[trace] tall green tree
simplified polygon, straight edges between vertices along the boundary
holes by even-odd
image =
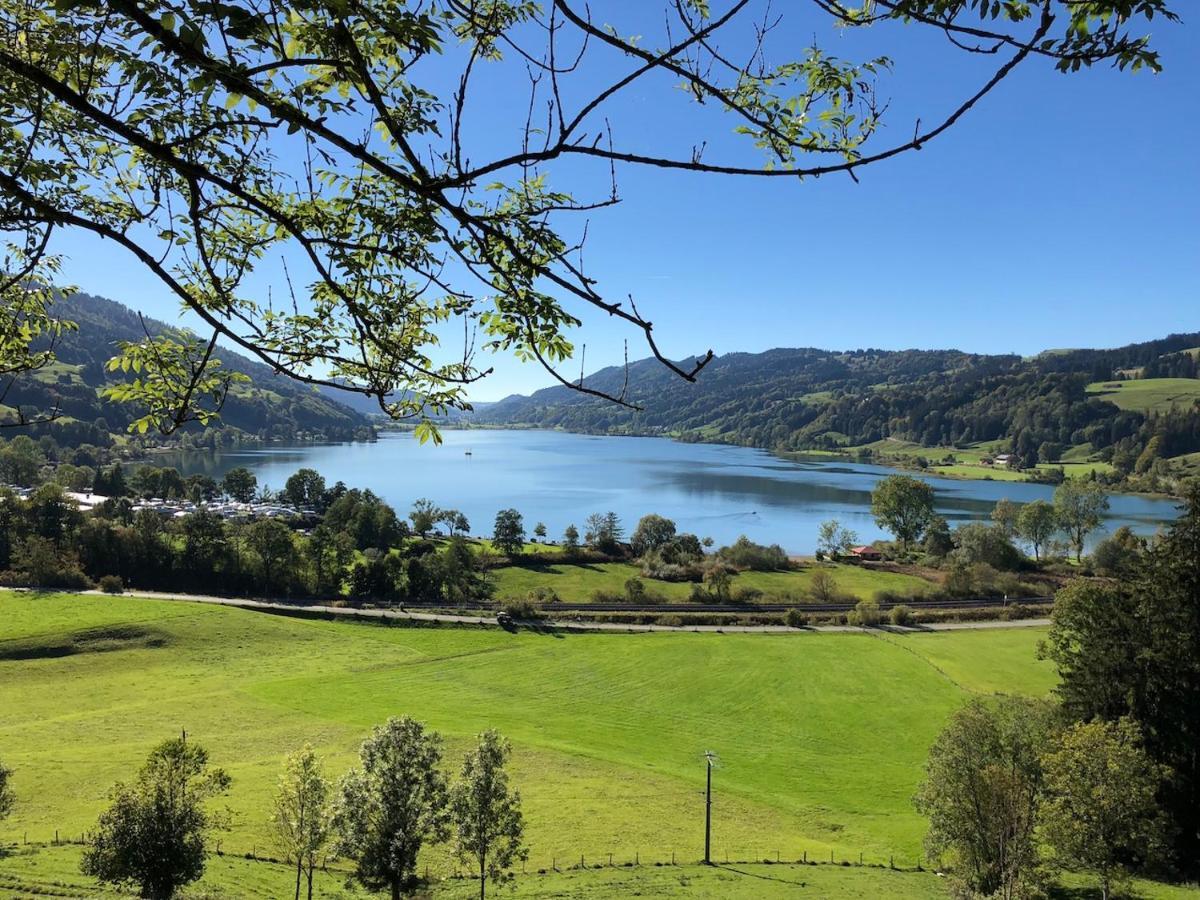
[[[1176,863],[1193,872],[1200,871],[1200,489],[1190,492],[1182,515],[1143,557],[1137,575],[1114,585],[1075,584],[1058,593],[1044,652],[1057,666],[1060,682],[1057,689],[1067,712],[1078,721],[1131,719],[1137,724],[1151,758],[1169,772],[1159,800],[1171,818]]]
[[[640,519],[631,538],[631,543],[634,553],[639,556],[649,551],[660,548],[674,539],[676,535],[676,523],[672,520],[657,514],[648,514]]]
[[[982,896],[1017,898],[1037,881],[1036,810],[1043,777],[1040,755],[1053,728],[1053,709],[1048,703],[1024,698],[1004,697],[993,700],[974,699],[954,714],[931,748],[926,767],[926,777],[914,799],[917,809],[931,820],[925,846],[932,857],[949,856],[966,887]]]
[[[420,498],[414,502],[412,509],[408,515],[414,532],[423,538],[431,531],[438,520],[441,512],[436,505],[426,498]]]
[[[881,480],[871,494],[871,509],[878,525],[892,533],[906,550],[919,539],[935,517],[933,488],[926,482],[906,475],[891,475]]]
[[[206,862],[208,834],[221,820],[207,809],[207,802],[229,790],[230,778],[222,769],[210,767],[206,750],[182,737],[165,741],[153,750],[132,784],[115,786],[110,807],[102,813],[95,829],[90,833],[81,861],[81,872],[108,883],[135,886],[148,900],[169,900],[180,887],[201,877]]]
[[[518,555],[523,551],[526,538],[522,516],[518,510],[510,508],[498,511],[495,518],[492,542],[498,551],[510,557]]]
[[[1017,517],[1016,528],[1017,535],[1034,549],[1035,561],[1040,561],[1040,549],[1050,540],[1058,529],[1058,519],[1053,505],[1043,500],[1035,500],[1020,507]]]
[[[324,507],[326,485],[324,477],[318,472],[311,468],[300,468],[287,479],[283,492],[284,499],[290,504],[296,507],[308,507],[320,510]]]
[[[249,469],[240,466],[229,470],[223,477],[221,484],[223,492],[236,501],[246,503],[253,501],[257,490],[257,478]]]
[[[1003,530],[1004,534],[1010,539],[1017,535],[1017,526],[1019,515],[1019,506],[1007,498],[1003,498],[994,505],[991,514],[991,518],[994,524]]]
[[[332,838],[332,788],[324,774],[322,762],[310,745],[306,744],[286,757],[276,792],[271,823],[275,841],[284,860],[296,866],[295,900],[300,898],[302,877],[306,880],[308,900],[312,900],[314,874],[322,855]]]
[[[1081,560],[1087,536],[1101,525],[1103,514],[1110,508],[1107,496],[1098,483],[1078,478],[1069,478],[1056,488],[1054,495],[1054,510],[1059,527],[1067,533],[1072,547],[1075,551],[1077,561]]]
[[[342,779],[334,819],[339,853],[355,861],[356,878],[370,890],[386,889],[395,900],[413,884],[419,852],[426,843],[442,842],[449,836],[448,791],[446,779],[440,770],[442,742],[440,736],[409,717],[393,718],[375,729],[360,747],[360,764]]]
[[[499,885],[512,877],[509,870],[514,863],[527,857],[527,850],[524,845],[524,824],[519,791],[510,787],[505,766],[511,754],[511,744],[495,730],[490,729],[479,735],[477,746],[466,755],[457,781],[450,791],[450,813],[453,824],[455,853],[465,864],[474,866],[480,880],[480,900],[485,900],[488,879]]]
[[[1164,838],[1167,822],[1156,797],[1165,771],[1144,752],[1137,727],[1129,718],[1113,722],[1098,721],[1078,724],[1064,732],[1043,759],[1045,774],[1045,795],[1039,814],[1043,833],[1057,863],[1070,870],[1094,873],[1098,878],[1103,900],[1110,898],[1113,887],[1131,872],[1144,868],[1147,864],[1161,861],[1168,848]]]

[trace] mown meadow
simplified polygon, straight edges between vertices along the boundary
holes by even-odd
[[[268,811],[282,756],[307,740],[317,747],[335,777],[351,765],[358,744],[372,726],[392,715],[411,714],[445,735],[447,768],[455,768],[471,736],[488,726],[499,727],[514,743],[513,781],[522,789],[531,855],[515,896],[626,896],[636,890],[655,896],[781,896],[804,881],[813,897],[941,896],[942,884],[928,874],[830,866],[756,866],[750,875],[691,866],[702,855],[704,750],[715,750],[714,855],[718,860],[829,859],[915,867],[925,825],[910,805],[928,747],[949,714],[974,693],[1005,690],[1043,696],[1053,688],[1053,671],[1035,657],[1041,630],[1034,628],[898,635],[885,633],[765,635],[702,634],[570,635],[356,624],[270,615],[222,607],[119,597],[0,593],[0,756],[15,772],[16,810],[0,827],[0,897],[28,896],[38,884],[63,896],[97,895],[75,869],[78,848],[24,846],[77,838],[93,824],[114,782],[129,777],[154,744],[185,729],[234,779],[228,802],[234,818],[204,881],[219,896],[275,896],[287,882],[287,869],[245,860],[243,855],[269,856]],[[321,885],[321,896],[352,896],[336,866]],[[451,875],[455,868],[442,849],[427,853],[431,874]],[[436,896],[470,896],[473,885],[449,880]],[[611,852],[613,869],[561,872],[578,863],[607,864]]]

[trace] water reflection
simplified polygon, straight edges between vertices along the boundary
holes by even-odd
[[[262,484],[278,489],[296,469],[306,466],[319,470],[330,484],[341,479],[350,486],[370,488],[404,512],[418,496],[465,512],[477,533],[488,533],[496,510],[512,506],[524,513],[527,529],[540,520],[555,537],[570,523],[581,528],[590,512],[616,511],[630,530],[639,516],[653,511],[677,520],[679,527],[727,544],[743,533],[756,540],[778,542],[791,552],[811,553],[820,521],[836,516],[867,541],[884,536],[869,514],[869,495],[877,481],[895,470],[866,464],[782,459],[762,451],[736,447],[680,443],[664,439],[587,436],[545,431],[481,430],[445,432],[442,447],[422,446],[408,434],[386,434],[375,444],[277,445],[222,452],[195,452],[164,457],[162,462],[180,466],[186,474],[203,473],[217,478],[239,464],[253,469]],[[1050,485],[926,478],[935,488],[938,511],[954,523],[988,517],[995,502],[1003,497],[1022,503],[1053,496]],[[1173,502],[1115,494],[1106,526],[1110,530],[1124,523],[1145,534],[1177,515]]]

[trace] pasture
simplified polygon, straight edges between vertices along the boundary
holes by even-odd
[[[496,597],[502,599],[522,598],[537,588],[553,589],[563,602],[587,603],[597,591],[624,596],[626,580],[640,576],[640,567],[626,563],[549,563],[540,562],[507,566],[492,570]],[[839,591],[855,600],[867,598],[884,589],[907,597],[919,597],[930,589],[930,582],[914,575],[845,564],[807,565],[798,570],[770,572],[742,571],[731,578],[731,593],[748,588],[762,591],[765,595],[805,597],[809,591],[814,571],[827,571],[833,578]],[[669,602],[686,602],[692,591],[691,583],[662,581],[642,578],[647,594]]]
[[[1152,378],[1112,382],[1095,382],[1086,387],[1089,394],[1112,403],[1121,409],[1142,412],[1164,412],[1175,406],[1187,408],[1200,399],[1200,380],[1185,378]]]
[[[1053,672],[1035,657],[1039,628],[920,634],[723,635],[719,634],[565,635],[372,625],[283,617],[223,607],[116,597],[0,593],[0,756],[14,771],[18,806],[0,826],[0,897],[28,896],[36,885],[65,884],[59,896],[97,896],[75,870],[78,847],[23,847],[59,836],[75,839],[94,822],[113,783],[132,774],[153,744],[185,728],[234,779],[228,802],[234,818],[206,882],[229,896],[277,896],[282,870],[240,858],[247,853],[269,857],[268,810],[282,755],[306,741],[318,748],[335,778],[353,763],[356,747],[368,730],[391,715],[410,714],[444,734],[446,767],[454,771],[473,734],[496,726],[514,742],[513,778],[523,792],[531,857],[515,897],[558,897],[589,896],[781,896],[802,881],[820,897],[941,897],[942,885],[927,874],[826,866],[757,867],[754,875],[653,863],[698,860],[702,849],[704,750],[715,750],[722,760],[714,778],[714,853],[718,859],[845,859],[912,867],[920,856],[924,824],[909,804],[929,745],[949,713],[973,693],[1012,690],[1043,696],[1052,689]],[[320,896],[353,897],[336,869],[326,877]],[[431,873],[448,875],[455,869],[443,848],[426,854]],[[593,866],[612,853],[614,869],[562,872],[583,857]],[[434,896],[470,896],[471,883],[449,881]]]

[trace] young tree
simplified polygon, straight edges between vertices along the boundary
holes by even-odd
[[[729,600],[732,579],[728,570],[722,565],[717,564],[712,566],[705,571],[703,578],[710,591],[718,600],[725,601]]]
[[[423,539],[439,519],[440,511],[429,499],[421,498],[414,502],[412,509],[409,514],[409,518],[412,523],[413,531]]]
[[[858,537],[855,532],[842,526],[838,520],[832,519],[821,523],[818,532],[818,550],[832,559],[836,559],[847,554],[858,543]]]
[[[324,774],[321,761],[310,745],[306,744],[286,757],[277,789],[271,823],[276,843],[284,860],[296,866],[295,900],[299,900],[302,878],[306,879],[308,900],[312,900],[314,874],[319,858],[331,839],[331,787]]]
[[[954,714],[930,750],[925,779],[914,798],[916,809],[931,820],[925,844],[932,857],[952,856],[967,887],[982,896],[1017,897],[1035,876],[1037,855],[1034,831],[1038,797],[1043,777],[1040,757],[1052,728],[1053,708],[1045,702],[1004,696],[996,700],[974,699]]]
[[[237,502],[248,503],[253,501],[257,490],[257,478],[251,471],[244,467],[235,467],[227,472],[221,481],[222,491]]]
[[[565,556],[572,557],[577,555],[580,546],[579,541],[579,532],[575,525],[569,524],[564,531],[563,542],[563,548]]]
[[[442,842],[449,836],[447,781],[439,768],[441,760],[441,737],[410,718],[391,718],[384,725],[376,727],[360,748],[360,765],[342,779],[334,820],[340,854],[355,861],[357,878],[369,890],[389,889],[392,900],[398,900],[414,879],[418,855],[426,842]]]
[[[1064,732],[1043,759],[1046,795],[1038,817],[1057,863],[1071,870],[1092,872],[1099,877],[1102,899],[1107,900],[1115,883],[1149,863],[1159,861],[1165,852],[1164,831],[1166,822],[1156,798],[1165,772],[1145,754],[1136,725],[1126,718],[1113,723],[1100,721],[1078,724]]]
[[[995,504],[991,513],[991,518],[994,524],[1000,528],[1009,540],[1017,534],[1017,526],[1020,509],[1018,505],[1004,497]]]
[[[838,599],[839,591],[836,580],[831,573],[822,568],[817,568],[813,573],[808,586],[809,594],[816,603],[832,603]]]
[[[1032,547],[1035,555],[1035,561],[1040,561],[1040,551],[1058,529],[1058,519],[1053,505],[1043,500],[1035,500],[1020,507],[1017,519],[1017,535]]]
[[[447,528],[450,537],[454,537],[458,531],[465,533],[469,530],[469,522],[466,516],[462,512],[452,509],[439,510],[438,521],[442,522]]]
[[[207,801],[228,791],[230,778],[223,770],[209,768],[207,751],[182,737],[165,741],[153,750],[132,785],[116,785],[111,806],[101,815],[81,859],[81,872],[116,885],[136,885],[142,896],[151,900],[169,900],[181,886],[201,877],[206,860],[208,832],[220,822],[206,808]]]
[[[606,513],[596,513],[589,515],[585,523],[585,542],[594,549],[607,553],[613,553],[617,551],[619,542],[623,534],[619,518],[614,511]]]
[[[1054,495],[1054,510],[1059,527],[1066,532],[1075,551],[1077,561],[1081,561],[1087,536],[1101,524],[1103,513],[1109,509],[1109,501],[1102,488],[1095,481],[1086,481],[1080,478],[1068,478],[1056,489]]]
[[[511,754],[511,744],[495,730],[490,729],[479,735],[477,746],[464,758],[459,781],[451,788],[450,809],[454,832],[456,855],[466,864],[475,866],[480,879],[480,900],[484,900],[488,878],[500,885],[512,876],[508,870],[515,862],[526,858],[527,851],[523,844],[524,827],[519,791],[510,789],[505,765]]]
[[[532,533],[540,540],[544,540],[547,535],[547,528],[544,523],[539,521],[535,526]]]
[[[523,551],[526,537],[521,514],[515,509],[510,508],[498,511],[495,518],[492,542],[498,551],[510,557],[518,555]]]
[[[5,766],[0,760],[0,821],[3,821],[11,812],[15,804],[15,797],[11,785],[13,771]]]
[[[648,514],[640,519],[631,538],[631,544],[635,555],[640,556],[649,551],[657,549],[672,541],[676,535],[676,525],[674,521],[657,514]]]
[[[918,541],[934,517],[934,490],[928,483],[912,477],[903,475],[891,475],[881,480],[871,494],[872,512],[878,525],[890,531],[900,542],[903,549],[907,550],[912,542]]]

